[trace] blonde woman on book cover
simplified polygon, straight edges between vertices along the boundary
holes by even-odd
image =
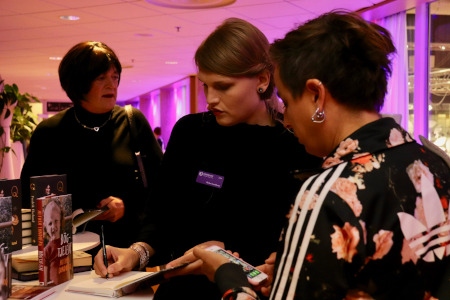
[[[282,124],[281,104],[275,96],[271,64],[268,56],[269,42],[262,32],[252,24],[242,19],[230,18],[222,22],[201,44],[196,51],[195,60],[206,98],[208,111],[182,117],[174,126],[164,154],[158,194],[154,199],[147,225],[141,232],[139,243],[133,245],[131,250],[107,246],[107,254],[110,264],[107,270],[100,253],[95,259],[95,270],[104,277],[107,272],[115,273],[137,267],[145,267],[151,254],[150,266],[164,264],[181,255],[187,250],[204,240],[215,239],[240,252],[251,263],[259,262],[276,249],[279,233],[285,221],[283,215],[288,209],[301,183],[293,174],[295,170],[319,167],[322,160],[306,153],[304,148]],[[216,286],[202,276],[182,276],[160,284],[154,296],[154,300],[173,299],[219,300],[222,296]]]
[[[59,252],[62,245],[67,245],[67,241],[62,242],[61,234],[65,227],[65,214],[61,204],[58,200],[51,200],[44,206],[43,219],[43,224],[45,236],[44,240],[45,244],[43,255],[44,267],[44,279],[45,285],[57,285],[63,282],[65,282],[71,279],[72,270],[68,269],[64,271],[60,269],[61,265],[60,262],[65,260],[68,256],[67,254],[63,255]],[[66,261],[63,265],[67,265]]]
[[[290,221],[282,233],[281,247],[274,258],[259,267],[270,274],[270,279],[264,285],[271,299],[366,300],[372,299],[445,300],[450,299],[450,168],[432,149],[420,145],[393,118],[381,118],[379,112],[383,105],[391,72],[391,60],[396,49],[387,30],[352,13],[333,10],[297,27],[272,44],[270,51],[275,68],[275,81],[279,94],[285,105],[285,123],[312,154],[325,157],[322,172],[309,178],[301,188],[295,202],[287,216]],[[202,260],[187,267],[201,267],[190,272],[202,272],[220,287],[224,300],[236,299],[245,300],[258,298],[240,267],[231,263],[226,259],[199,246],[177,261],[194,261],[195,257]]]
[[[132,109],[134,122],[139,139],[134,139],[128,122],[126,109],[116,104],[121,77],[122,67],[117,54],[107,44],[97,41],[85,41],[72,46],[62,59],[58,69],[60,82],[73,106],[56,114],[38,124],[31,138],[29,150],[21,172],[23,191],[23,208],[30,208],[29,183],[30,176],[57,174],[67,174],[67,193],[72,195],[72,206],[74,210],[79,208],[88,209],[108,207],[108,210],[87,224],[86,230],[99,234],[103,224],[106,242],[124,247],[130,245],[137,237],[143,216],[149,191],[153,189],[156,176],[162,157],[162,152],[153,134],[152,129],[143,113],[136,108]],[[148,187],[144,186],[136,161],[135,153],[138,148],[143,161]]]

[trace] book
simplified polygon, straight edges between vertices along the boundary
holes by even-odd
[[[25,272],[38,271],[38,256],[34,254],[29,254],[31,255],[26,254],[16,255],[13,254],[12,259],[12,264],[13,272]],[[73,264],[74,268],[84,266],[92,267],[92,255],[84,251],[73,251]]]
[[[10,299],[27,299],[38,300],[43,299],[49,296],[55,292],[51,287],[30,285],[17,284],[13,284],[12,287],[11,294],[9,298]]]
[[[16,270],[12,269],[12,279],[13,279],[26,282],[27,281],[31,281],[38,280],[39,278],[39,272],[37,271],[33,271],[17,272]],[[92,270],[92,266],[79,266],[75,267],[75,265],[73,269],[74,274],[76,273],[90,271]]]
[[[31,231],[31,220],[29,221],[23,221],[22,224],[22,230],[27,229],[30,229]],[[22,237],[24,236],[23,231],[22,232]],[[29,235],[24,235],[26,236],[27,236]],[[30,235],[31,237],[31,234]]]
[[[147,280],[156,274],[158,272],[129,271],[121,273],[118,275],[108,279],[99,276],[95,274],[95,271],[91,271],[91,275],[88,279],[73,283],[69,283],[66,289],[67,292],[79,293],[98,296],[117,298],[134,292]]]
[[[23,229],[22,232],[22,237],[26,237],[30,236],[31,238],[31,228],[27,229]]]
[[[31,236],[27,236],[29,237],[22,237],[22,245],[23,247],[28,245],[32,245],[31,244],[32,239]]]
[[[189,263],[185,263],[171,268],[162,268],[158,271],[153,272],[137,271],[128,271],[107,279],[96,274],[94,270],[91,271],[90,277],[84,280],[72,283],[67,286],[66,291],[76,293],[115,298],[121,297],[125,295],[130,294],[140,288],[153,286],[165,280],[164,273],[186,266]]]
[[[11,287],[11,252],[10,248],[12,236],[13,235],[12,228],[13,221],[12,216],[12,199],[11,195],[6,197],[0,197],[0,299],[7,299],[10,293]]]
[[[31,212],[32,234],[32,245],[37,246],[37,230],[36,217],[37,219],[35,203],[37,198],[46,196],[55,195],[62,195],[67,193],[67,178],[66,174],[53,174],[51,175],[46,175],[34,176],[30,177],[30,206]]]
[[[22,222],[29,221],[31,222],[31,209],[27,209],[23,208],[21,209],[22,221]]]
[[[69,193],[64,195],[53,195],[36,198],[36,202],[38,243],[38,259],[39,285],[47,286],[48,285],[58,285],[73,278],[72,233],[72,199]]]
[[[73,229],[72,233],[75,234],[79,226],[84,225],[83,232],[88,221],[89,221],[106,211],[109,208],[107,206],[97,209],[84,209],[80,208],[72,212],[72,223]]]
[[[22,240],[21,236],[22,224],[22,216],[21,212],[22,204],[21,183],[20,179],[0,179],[0,197],[11,196],[12,214],[12,224],[11,228],[12,234],[11,238],[9,242],[9,251],[14,251],[22,249]]]

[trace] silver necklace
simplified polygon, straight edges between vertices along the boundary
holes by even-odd
[[[83,128],[97,132],[108,123],[108,122],[111,118],[113,113],[113,109],[108,119],[102,124],[99,126],[94,127],[90,127],[82,123],[81,122],[78,118],[75,109],[74,111],[74,115],[76,120]]]

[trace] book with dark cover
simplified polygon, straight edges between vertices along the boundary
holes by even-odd
[[[66,174],[54,174],[48,175],[34,176],[30,177],[30,198],[32,230],[32,245],[37,246],[37,233],[36,216],[35,201],[37,198],[52,195],[62,195],[67,193],[67,178]]]
[[[7,299],[10,294],[11,288],[11,251],[9,247],[11,243],[12,235],[12,199],[11,195],[6,197],[0,197],[0,299]]]
[[[12,214],[12,226],[11,228],[12,232],[12,236],[8,247],[10,251],[16,251],[22,249],[22,216],[21,212],[22,204],[21,182],[20,179],[0,179],[0,197],[11,196]]]
[[[38,259],[39,285],[45,286],[52,285],[58,285],[73,278],[72,230],[72,199],[70,194],[48,196],[37,198],[36,202],[38,241]]]

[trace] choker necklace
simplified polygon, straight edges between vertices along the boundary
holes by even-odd
[[[74,115],[76,120],[83,128],[97,132],[108,123],[109,119],[110,121],[113,113],[114,108],[110,114],[109,118],[102,124],[99,126],[94,127],[90,127],[82,123],[81,122],[78,118],[75,109],[74,111]]]

